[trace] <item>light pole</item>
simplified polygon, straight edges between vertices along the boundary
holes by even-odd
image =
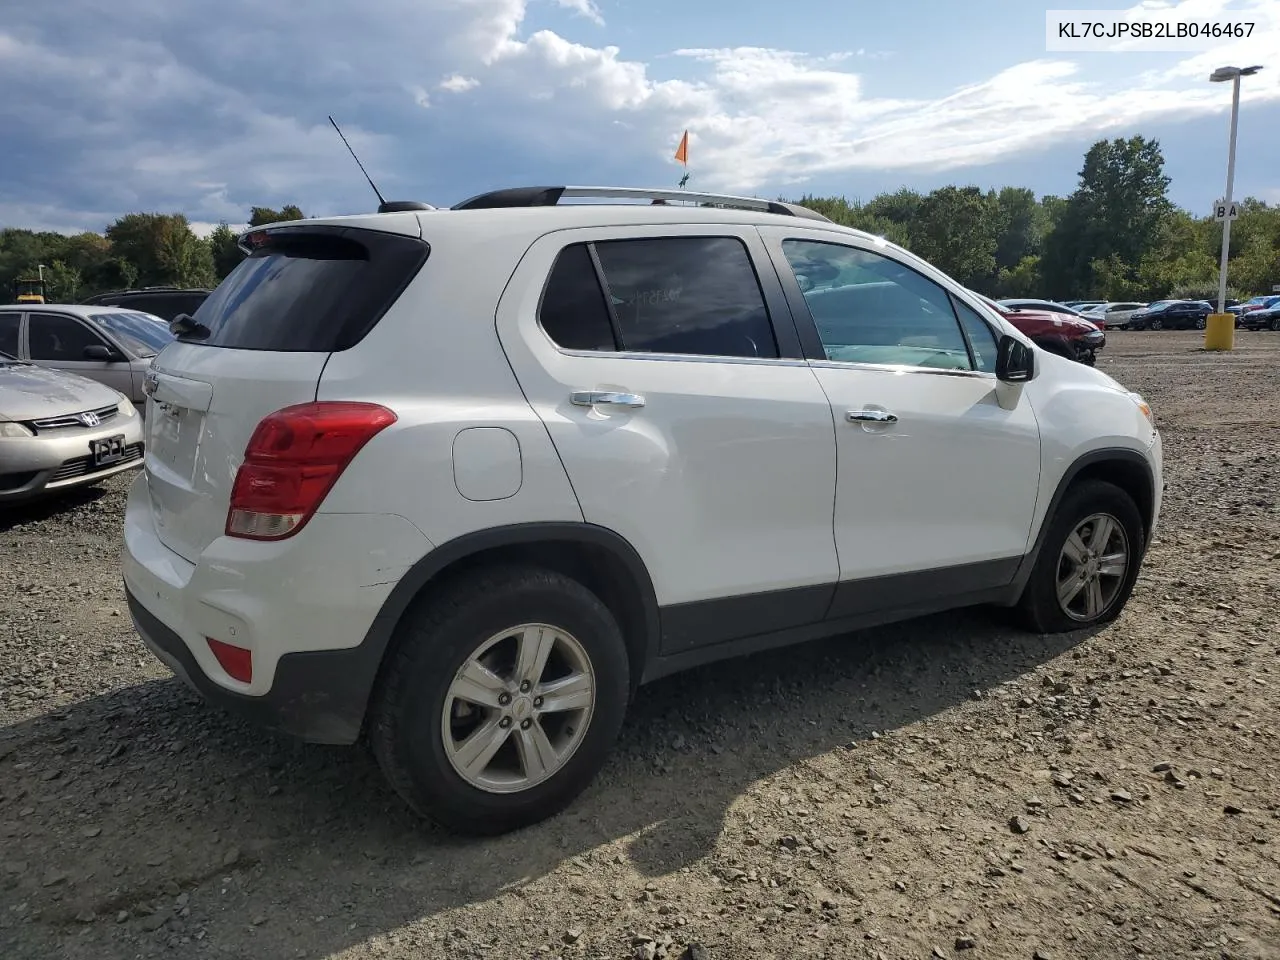
[[[1226,313],[1225,306],[1231,226],[1231,217],[1241,77],[1255,74],[1263,68],[1259,65],[1242,68],[1231,66],[1221,67],[1214,71],[1209,78],[1211,82],[1225,82],[1229,80],[1233,83],[1226,190],[1224,200],[1225,211],[1220,266],[1218,307],[1217,314],[1206,326],[1206,347],[1214,349],[1230,349],[1234,331],[1234,318]]]

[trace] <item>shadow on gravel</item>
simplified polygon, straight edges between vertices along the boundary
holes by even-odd
[[[181,936],[217,918],[281,957],[305,944],[309,956],[327,955],[422,918],[492,898],[503,890],[546,875],[571,858],[620,840],[634,867],[648,877],[673,872],[711,853],[730,806],[750,784],[807,759],[924,720],[1057,656],[1083,640],[1084,634],[1041,638],[1008,629],[982,610],[949,614],[711,666],[642,689],[613,760],[596,784],[561,817],[516,834],[484,841],[456,838],[412,818],[386,786],[366,750],[306,746],[259,732],[205,706],[176,681],[144,683],[0,731],[0,837],[5,837],[0,901],[26,902],[48,934],[85,945],[87,911],[96,914],[98,936],[151,935],[142,916],[192,890],[192,920],[174,917],[157,937]],[[249,884],[259,891],[254,909],[270,911],[261,917],[234,916],[234,892]],[[870,789],[867,783],[849,783],[851,794]],[[113,924],[121,909],[136,919]],[[600,857],[582,870],[602,869]]]
[[[12,505],[0,503],[0,533],[27,525],[45,521],[63,514],[70,514],[73,510],[87,506],[100,500],[109,492],[103,486],[89,486],[68,490],[62,493],[45,495],[31,501],[21,501]]]

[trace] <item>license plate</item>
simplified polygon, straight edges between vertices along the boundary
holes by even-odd
[[[125,443],[125,438],[122,434],[91,442],[92,457],[94,465],[98,467],[106,466],[123,460],[126,454]]]

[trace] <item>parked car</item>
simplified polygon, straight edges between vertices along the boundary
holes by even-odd
[[[144,440],[141,419],[128,397],[108,386],[67,372],[40,367],[0,351],[0,504],[8,504],[91,484],[142,465]]]
[[[388,780],[412,808],[456,830],[492,834],[536,822],[568,806],[604,765],[638,685],[697,664],[979,602],[1013,606],[1039,634],[1093,627],[1123,610],[1157,522],[1162,496],[1162,444],[1146,402],[1098,370],[1048,354],[961,285],[902,248],[792,204],[673,191],[542,187],[495,191],[446,210],[412,209],[256,227],[241,239],[247,254],[147,374],[153,428],[144,473],[128,492],[122,569],[129,608],[146,646],[207,699],[306,740],[349,744],[365,733]]]
[[[1104,303],[1104,301],[1064,301],[1061,305],[1083,314],[1092,308]]]
[[[1081,310],[1053,301],[1030,298],[1021,299],[1004,299],[997,301],[1002,307],[1016,309],[1035,310],[1044,312],[1059,313],[1075,317],[1082,317]]]
[[[138,405],[144,402],[143,377],[157,353],[175,338],[166,324],[156,316],[136,311],[110,307],[88,307],[81,305],[47,304],[34,309],[20,305],[0,306],[0,349],[45,367],[65,370],[96,380],[123,393]]]
[[[1271,306],[1253,310],[1240,316],[1237,324],[1244,329],[1253,330],[1262,330],[1267,329],[1280,332],[1280,298],[1276,298],[1277,302]]]
[[[1083,317],[1078,318],[1066,314],[1003,306],[999,303],[977,294],[991,308],[998,311],[1002,316],[1044,350],[1089,365],[1096,364],[1097,353],[1105,347],[1105,335],[1098,326]]]
[[[1128,327],[1132,330],[1190,329],[1204,329],[1209,315],[1214,312],[1214,308],[1205,300],[1163,300],[1154,302],[1146,307],[1135,311],[1129,318]]]
[[[1146,304],[1135,302],[1107,302],[1083,311],[1082,316],[1092,322],[1097,323],[1104,329],[1127,329],[1129,320],[1136,311],[1143,308]]]
[[[1231,312],[1236,313],[1238,317],[1243,317],[1243,315],[1257,310],[1268,309],[1280,303],[1280,295],[1265,295],[1251,298],[1243,303],[1226,307]]]
[[[199,288],[182,288],[158,286],[102,293],[81,301],[85,305],[114,306],[152,314],[168,322],[181,314],[194,315],[211,291]]]

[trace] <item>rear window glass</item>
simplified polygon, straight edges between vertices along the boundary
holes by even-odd
[[[425,262],[429,247],[420,239],[367,230],[315,231],[286,230],[268,234],[266,239],[226,277],[195,313],[196,331],[179,339],[220,347],[289,352],[328,352],[350,348],[370,331]]]

